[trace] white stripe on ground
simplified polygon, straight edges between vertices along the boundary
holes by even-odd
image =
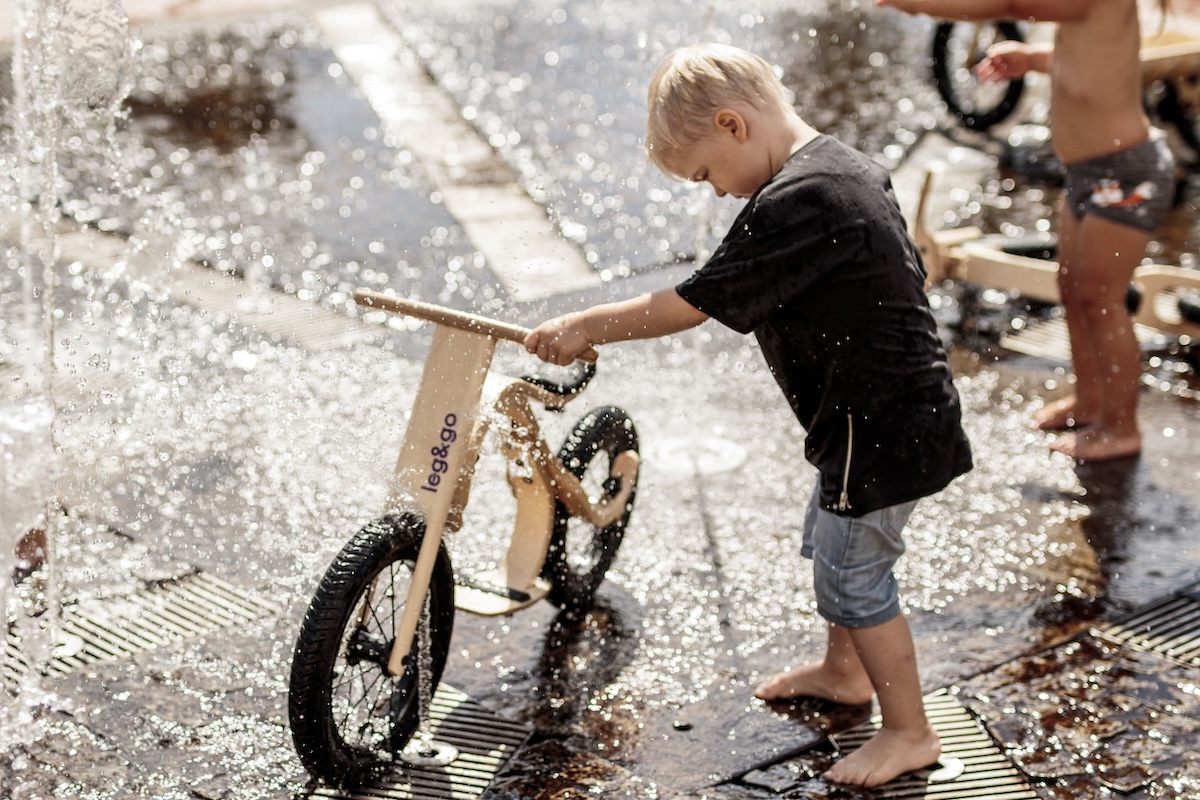
[[[531,198],[493,149],[462,117],[456,105],[434,84],[402,39],[371,4],[359,3],[314,10],[312,16],[349,77],[356,82],[390,134],[412,152],[442,197],[446,209],[459,222],[496,277],[515,300],[525,302],[598,285],[601,280],[577,246],[566,240],[548,217],[544,208]]]

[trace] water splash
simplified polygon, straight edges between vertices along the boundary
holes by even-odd
[[[130,87],[131,49],[126,16],[117,0],[18,0],[14,5],[12,152],[15,184],[10,190],[12,205],[21,212],[21,251],[29,257],[29,263],[21,264],[27,338],[40,328],[44,358],[38,360],[47,396],[54,360],[53,313],[58,282],[55,270],[58,254],[56,230],[64,204],[81,181],[117,184],[116,160],[103,156],[112,141],[123,99]],[[100,176],[85,174],[98,168]]]
[[[0,195],[19,216],[21,245],[12,265],[20,276],[23,299],[22,324],[7,328],[11,354],[26,376],[19,388],[27,394],[42,394],[53,403],[53,382],[59,258],[58,225],[73,196],[83,192],[94,197],[120,182],[112,145],[122,100],[128,90],[131,50],[126,17],[116,0],[83,0],[44,2],[21,0],[14,5],[14,47],[12,65],[14,96],[6,183],[0,184]]]
[[[0,668],[7,674],[24,674],[21,680],[21,696],[10,696],[7,691],[0,694],[0,743],[14,743],[23,740],[28,721],[28,704],[19,701],[35,699],[41,694],[37,686],[37,666],[48,661],[49,640],[53,633],[53,616],[45,613],[52,604],[51,585],[36,586],[32,580],[18,592],[13,592],[9,576],[15,574],[17,545],[33,530],[45,530],[48,523],[46,498],[51,497],[55,464],[50,445],[53,408],[45,400],[31,399],[22,402],[0,406],[0,610],[4,611],[6,624],[11,617],[16,634],[22,639],[24,665],[6,661],[15,657],[6,648],[0,652]]]
[[[430,631],[431,621],[430,603],[427,595],[422,607],[418,628],[418,661],[416,667],[418,682],[418,726],[411,739],[398,755],[401,760],[411,765],[444,767],[455,761],[459,754],[458,749],[446,742],[435,739],[430,712],[435,688],[432,677],[433,669]]]
[[[52,654],[58,609],[53,567],[56,484],[59,470],[59,449],[56,442],[56,324],[60,314],[59,225],[72,196],[117,184],[116,160],[102,155],[110,151],[123,97],[128,90],[131,49],[126,16],[117,0],[19,0],[14,3],[13,99],[0,196],[5,208],[17,210],[20,246],[8,256],[9,272],[20,282],[21,314],[3,328],[3,359],[17,368],[0,407],[0,604],[21,643],[21,664],[9,666],[23,676],[15,696],[5,691],[6,706],[0,709],[0,741],[16,745],[32,736],[32,708],[47,701],[38,679]],[[16,549],[27,563],[16,563]]]

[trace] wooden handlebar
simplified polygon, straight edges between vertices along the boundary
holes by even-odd
[[[357,289],[354,294],[354,300],[358,305],[419,318],[430,322],[518,343],[523,343],[530,330],[523,327],[421,301]],[[588,363],[594,363],[598,357],[597,351],[590,347],[577,357]]]

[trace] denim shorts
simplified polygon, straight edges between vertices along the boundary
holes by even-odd
[[[849,628],[865,628],[885,623],[900,613],[898,586],[892,569],[905,548],[901,533],[918,501],[912,501],[870,512],[859,517],[839,516],[821,508],[815,490],[806,511],[801,554],[813,560],[814,584],[818,612],[827,622]]]

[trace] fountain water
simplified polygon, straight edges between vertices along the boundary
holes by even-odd
[[[36,397],[23,402],[0,405],[0,578],[0,608],[9,608],[10,592],[15,605],[14,630],[22,640],[25,661],[35,663],[44,660],[47,649],[43,626],[39,624],[35,608],[41,604],[44,616],[45,605],[51,598],[31,587],[32,591],[17,593],[10,591],[9,575],[14,574],[15,552],[19,542],[35,529],[45,530],[46,521],[46,498],[52,496],[53,475],[55,471],[50,442],[53,411],[49,403]],[[0,742],[14,740],[26,710],[14,702],[0,704]],[[36,695],[36,672],[30,669],[21,680],[22,688]]]
[[[60,281],[57,231],[65,208],[86,194],[90,199],[119,183],[115,160],[107,156],[127,86],[131,49],[125,15],[117,0],[18,0],[14,3],[13,96],[6,133],[10,138],[0,196],[20,230],[20,246],[8,254],[8,268],[0,290],[21,291],[23,312],[0,330],[0,365],[15,367],[0,399],[0,602],[20,643],[23,676],[17,697],[2,710],[0,743],[22,742],[29,709],[45,699],[38,688],[38,674],[51,657],[57,608],[52,567],[54,531],[59,444],[55,441],[56,399],[56,324],[61,315],[57,300]],[[17,576],[38,575],[13,591]],[[14,571],[15,555],[21,556],[20,571]]]

